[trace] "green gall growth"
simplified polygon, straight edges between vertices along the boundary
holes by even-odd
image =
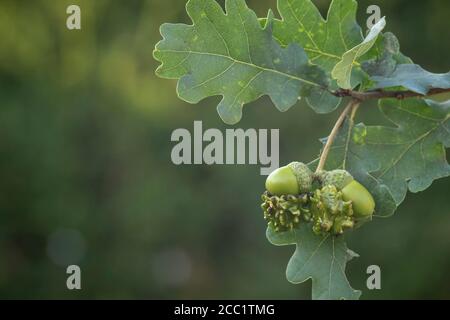
[[[302,221],[308,221],[310,214],[308,203],[309,203],[309,199],[307,195],[286,195],[278,196],[272,195],[266,192],[262,196],[263,202],[261,206],[263,210],[265,219],[270,227],[277,232],[290,231],[299,226]]]
[[[313,224],[313,230],[316,234],[321,235],[329,234],[330,233],[336,235],[343,234],[345,229],[353,228],[355,224],[355,220],[353,216],[352,201],[345,201],[343,198],[343,194],[334,186],[328,185],[320,189],[316,190],[311,198],[311,209]]]

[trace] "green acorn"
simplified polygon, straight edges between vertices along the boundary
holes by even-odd
[[[342,189],[343,199],[352,202],[354,212],[356,217],[361,218],[369,218],[373,215],[375,208],[375,202],[372,196],[366,188],[356,180],[354,180],[349,183]]]
[[[354,213],[357,218],[367,218],[371,217],[375,209],[375,202],[372,196],[364,186],[354,179],[351,174],[344,170],[335,170],[327,172],[321,174],[322,186],[332,185],[342,192],[342,196],[345,201],[351,201],[352,203]]]
[[[279,168],[270,174],[266,181],[266,189],[270,194],[279,196],[284,195],[296,195],[309,192],[312,190],[313,179],[314,175],[307,165],[299,162],[294,162],[286,166]]]

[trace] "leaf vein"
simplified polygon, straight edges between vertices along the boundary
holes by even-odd
[[[298,81],[305,83],[312,86],[323,88],[323,86],[313,82],[281,71],[274,69],[270,69],[260,66],[243,61],[237,60],[232,57],[224,55],[217,53],[203,52],[183,50],[162,50],[159,52],[180,53],[191,53],[195,55],[200,55],[213,56],[228,59],[237,63],[244,65],[264,71],[268,72],[275,73],[282,76],[291,78]]]
[[[307,30],[305,26],[301,21],[295,12],[295,11],[292,6],[291,0],[288,0],[287,3],[289,8],[297,22],[298,22],[305,31],[312,44],[313,44],[316,49],[320,49],[319,48],[314,40],[311,35],[310,30]]]
[[[206,84],[207,83],[212,81],[216,79],[221,77],[223,75],[229,70],[237,63],[233,62],[228,66],[224,69],[224,70],[217,74],[209,78],[201,83],[198,84],[188,89],[187,91],[190,91],[198,88]]]
[[[241,95],[250,85],[259,75],[263,73],[263,71],[259,71],[255,76],[251,78],[238,94],[236,96],[232,104],[229,105],[229,108],[231,108],[236,102]]]
[[[210,23],[213,27],[213,28],[217,34],[218,34],[222,41],[225,46],[226,50],[227,50],[227,54],[231,56],[231,55],[230,51],[229,46],[223,35],[219,31],[216,26],[211,20],[206,12],[205,7],[206,9],[207,2],[205,2],[203,8],[203,12],[205,12],[205,16],[206,18]]]
[[[250,52],[250,43],[249,38],[245,24],[245,21],[243,19],[240,11],[238,11],[238,13],[242,26],[242,28],[246,37],[247,50],[249,61],[252,65],[253,63],[252,58]]]
[[[317,247],[310,256],[305,262],[302,267],[301,269],[296,272],[295,277],[296,278],[298,277],[309,262],[317,253],[323,244],[329,237],[329,235],[327,235],[319,244]]]

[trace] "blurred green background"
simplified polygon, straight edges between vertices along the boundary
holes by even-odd
[[[294,247],[272,247],[265,239],[265,225],[259,206],[265,178],[259,175],[259,166],[175,166],[170,161],[172,131],[177,128],[192,130],[194,120],[202,120],[205,128],[227,129],[214,110],[219,98],[208,99],[193,107],[175,97],[175,81],[158,79],[154,74],[157,64],[151,52],[159,38],[159,25],[165,22],[188,22],[183,0],[163,0],[27,1],[1,0],[0,5],[0,298],[125,298],[150,299],[154,298],[299,299],[310,297],[310,284],[293,286],[285,280],[285,267]],[[376,220],[349,236],[349,247],[362,256],[349,264],[348,273],[353,287],[363,290],[363,299],[450,298],[450,179],[436,181],[426,192],[410,195],[393,218]],[[450,4],[448,0],[413,1],[409,0],[359,1],[359,23],[365,27],[367,5],[378,4],[388,19],[388,30],[394,32],[401,41],[403,52],[432,72],[447,72],[450,65],[449,18]],[[301,102],[286,113],[279,113],[266,97],[246,107],[239,128],[280,128],[280,164],[295,160],[308,161],[316,157],[320,147],[319,138],[327,135],[338,113],[319,117]],[[69,4],[79,4],[82,11],[82,31],[70,31],[65,28],[66,9]],[[382,268],[382,291],[365,290],[366,267],[373,263]],[[66,290],[66,266],[77,263],[82,269],[82,291]],[[375,108],[368,106],[360,111],[358,120],[371,124],[384,122]],[[261,16],[277,5],[275,0],[247,0],[248,4]],[[330,1],[315,1],[325,13]]]

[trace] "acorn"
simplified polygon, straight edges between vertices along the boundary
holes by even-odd
[[[345,201],[351,201],[355,217],[360,218],[368,218],[373,215],[375,208],[375,202],[371,194],[364,186],[354,179],[351,174],[344,170],[334,170],[322,174],[322,185],[332,185],[342,192],[342,199]]]
[[[347,201],[351,201],[356,218],[367,218],[372,216],[374,212],[375,208],[375,202],[372,196],[368,190],[361,184],[358,181],[354,180],[349,183],[342,189],[343,199]]]
[[[298,162],[293,162],[288,165],[280,168],[271,173],[266,180],[266,189],[270,194],[279,196],[284,195],[296,195],[309,192],[312,190],[312,186],[314,175],[306,164]]]

